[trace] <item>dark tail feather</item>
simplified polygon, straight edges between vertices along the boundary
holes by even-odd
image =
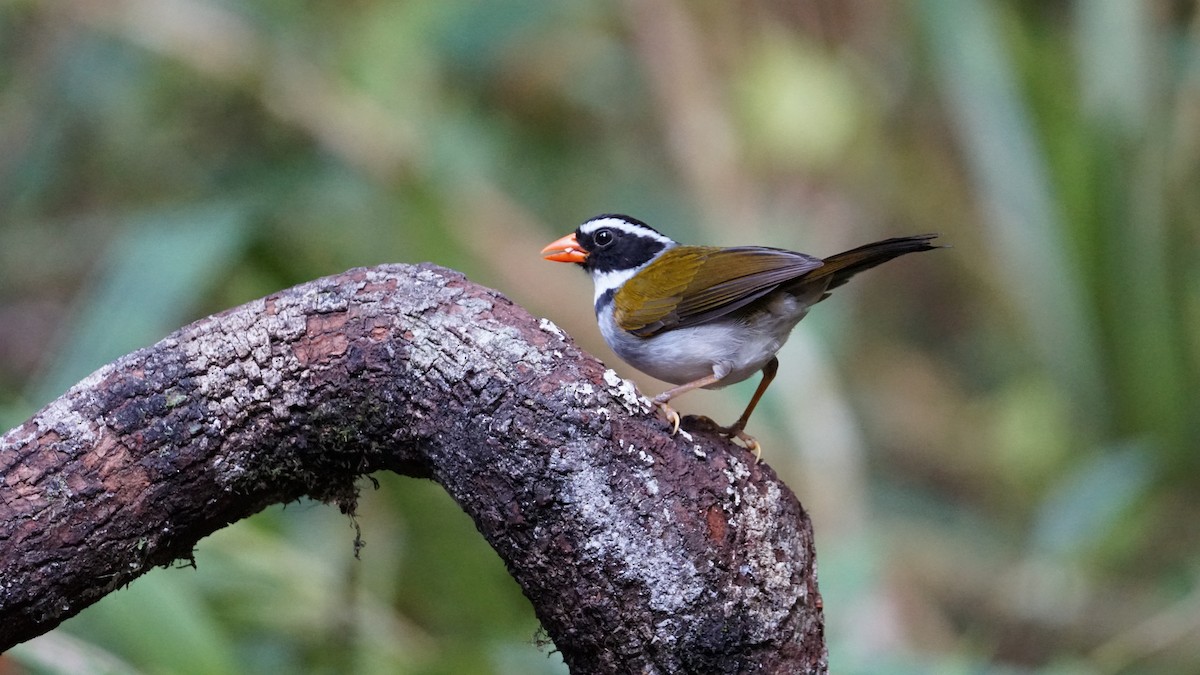
[[[889,239],[868,244],[825,258],[824,265],[806,276],[806,280],[827,277],[831,278],[826,288],[827,292],[844,284],[857,273],[873,267],[905,254],[930,250],[944,247],[929,243],[938,234],[923,234]]]

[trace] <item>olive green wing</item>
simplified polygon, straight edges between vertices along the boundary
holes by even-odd
[[[762,297],[782,284],[793,280],[822,266],[822,260],[796,252],[764,247],[741,247],[729,248],[682,246],[667,251],[626,283],[614,297],[614,318],[621,328],[643,338],[665,331],[697,324],[728,314]]]

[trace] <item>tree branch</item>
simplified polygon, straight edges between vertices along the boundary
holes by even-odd
[[[0,440],[0,650],[42,633],[151,568],[189,557],[199,538],[268,506],[307,495],[353,509],[356,478],[381,469],[437,480],[459,503],[506,562],[573,673],[826,672],[826,660],[811,527],[798,501],[768,467],[723,439],[698,433],[669,437],[631,386],[579,349],[548,320],[539,321],[494,291],[473,284],[458,273],[430,265],[388,265],[313,281],[191,324],[154,345],[106,365]]]

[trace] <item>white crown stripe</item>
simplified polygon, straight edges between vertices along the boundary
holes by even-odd
[[[580,227],[580,231],[587,234],[592,234],[603,227],[624,232],[631,235],[643,237],[668,245],[676,243],[669,238],[656,231],[617,217],[603,217],[587,221]]]

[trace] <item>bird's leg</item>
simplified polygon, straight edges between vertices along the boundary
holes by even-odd
[[[757,388],[745,410],[739,418],[734,424],[726,429],[730,432],[739,431],[745,428],[751,415],[759,401],[764,394],[766,390],[775,377],[777,373],[779,363],[777,357],[772,357],[762,369],[762,378]]]
[[[743,432],[753,411],[769,385],[776,375],[779,366],[777,357],[772,357],[762,370],[762,378],[747,407],[735,423],[722,429],[722,433],[735,437],[743,441],[748,449],[752,450],[756,456],[756,463],[761,460],[762,448],[755,438]]]
[[[694,381],[683,384],[663,392],[652,399],[653,404],[657,406],[666,419],[672,426],[671,435],[677,434],[680,424],[680,417],[677,411],[666,404],[673,398],[693,390],[711,385],[721,380],[726,375],[714,373]]]

